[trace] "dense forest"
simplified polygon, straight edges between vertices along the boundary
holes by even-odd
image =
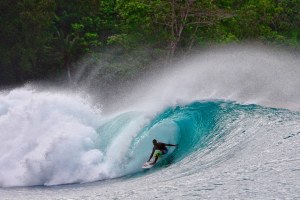
[[[81,66],[73,64],[87,56],[99,63],[105,59],[107,70],[113,71],[119,77],[127,77],[143,69],[156,59],[163,59],[170,63],[175,56],[189,54],[192,50],[218,44],[237,43],[245,41],[257,41],[264,43],[281,46],[286,46],[298,49],[300,45],[300,0],[163,0],[0,0],[0,21],[1,25],[0,34],[0,85],[23,83],[30,80],[42,80],[64,74],[66,79],[72,79],[72,70]]]

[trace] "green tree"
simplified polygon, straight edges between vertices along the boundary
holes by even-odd
[[[284,43],[288,44],[289,46],[298,47],[300,46],[300,0],[291,0],[287,1],[278,1],[278,7],[282,9],[279,15],[276,19],[276,23],[275,23],[273,28],[277,31],[283,35],[284,35],[285,39]]]
[[[35,77],[40,75],[40,73],[43,73],[43,69],[41,68],[40,64],[42,57],[39,57],[44,54],[47,44],[52,35],[49,31],[52,27],[52,21],[54,14],[55,8],[55,4],[54,0],[23,0],[18,3],[18,7],[20,8],[20,12],[19,16],[21,31],[22,31],[21,38],[21,50],[20,64],[22,68],[22,73],[26,73],[26,76],[33,76]]]
[[[82,0],[72,1],[57,1],[57,7],[55,19],[55,23],[57,31],[54,38],[53,44],[51,49],[56,56],[56,59],[60,62],[63,69],[66,69],[68,78],[71,82],[72,78],[71,74],[72,68],[72,63],[78,60],[83,55],[91,52],[101,46],[101,26],[103,22],[100,18],[101,14],[101,1],[97,0],[92,0],[86,1]]]
[[[20,69],[19,65],[20,55],[19,49],[21,40],[20,39],[20,34],[21,32],[19,27],[19,23],[18,16],[19,10],[16,5],[19,0],[1,0],[0,5],[1,12],[0,19],[1,26],[0,33],[0,71],[1,69],[0,78],[0,82],[10,82],[15,83],[21,81]]]

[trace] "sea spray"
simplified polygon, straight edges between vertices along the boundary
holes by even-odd
[[[300,57],[295,53],[293,54],[286,51],[269,47],[260,47],[252,45],[233,45],[220,48],[214,48],[191,55],[184,58],[180,61],[169,66],[159,65],[141,76],[136,78],[130,83],[115,86],[115,90],[102,88],[98,91],[97,86],[102,84],[102,78],[94,79],[93,84],[89,80],[89,76],[83,76],[77,84],[87,91],[91,91],[96,94],[96,103],[100,98],[107,99],[103,102],[103,110],[105,113],[134,110],[139,109],[145,110],[145,108],[159,111],[171,105],[184,104],[199,100],[208,99],[217,99],[232,100],[241,103],[249,104],[253,103],[270,107],[285,108],[296,110],[300,110],[299,104],[300,94],[298,88],[300,88]],[[103,70],[100,63],[94,66],[93,72]],[[80,74],[84,74],[81,69]],[[92,70],[88,67],[88,71]],[[104,98],[102,94],[106,94]]]

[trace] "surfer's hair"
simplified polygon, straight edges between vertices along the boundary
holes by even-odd
[[[152,142],[154,143],[157,143],[157,140],[155,139],[154,138]]]

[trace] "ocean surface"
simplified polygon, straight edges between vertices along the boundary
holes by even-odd
[[[259,47],[230,47],[220,49],[210,50],[186,59],[174,65],[151,73],[120,93],[111,96],[109,101],[101,102],[101,91],[96,95],[90,92],[87,82],[92,78],[87,76],[85,81],[77,74],[79,86],[75,89],[70,87],[42,86],[33,83],[17,88],[0,91],[0,200],[23,199],[75,200],[110,199],[300,199],[300,58],[287,52]],[[178,147],[169,147],[169,153],[163,156],[153,168],[145,170],[140,167],[147,161],[152,150],[152,139],[165,143],[178,144]]]

